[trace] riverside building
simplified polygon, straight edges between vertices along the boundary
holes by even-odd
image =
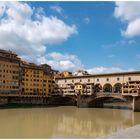
[[[77,76],[63,77],[59,77],[55,79],[59,89],[63,94],[64,95],[71,95],[79,93],[83,95],[92,95],[96,93],[102,92],[107,93],[121,93],[122,95],[126,95],[133,96],[136,91],[138,96],[139,96],[140,86],[140,81],[139,83],[140,77],[140,71],[136,71],[134,72],[123,72],[115,73],[101,74],[87,75]],[[129,88],[129,91],[127,92],[126,93],[126,88]],[[125,86],[128,84],[130,86]]]
[[[22,82],[21,87],[22,89],[21,94],[30,95],[49,95],[47,94],[52,93],[53,89],[52,90],[53,86],[53,75],[48,71],[46,70],[48,69],[47,66],[49,65],[38,65],[31,63],[22,62],[22,66],[21,64],[22,70]]]
[[[18,57],[16,53],[10,51],[0,50],[0,93],[17,94],[20,92],[20,82],[19,78],[20,74],[20,61],[21,61],[19,57]]]
[[[37,95],[41,96],[52,95],[75,95],[79,94],[84,95],[92,95],[96,93],[121,93],[122,95],[129,96],[140,96],[140,71],[130,72],[111,73],[105,74],[97,74],[91,75],[89,74],[85,71],[80,71],[74,75],[70,72],[66,71],[60,73],[59,71],[55,71],[50,68],[52,67],[46,64],[38,65],[37,65],[33,63],[29,63],[21,60],[16,53],[10,51],[0,50],[0,94],[25,95]]]
[[[26,62],[21,60],[16,53],[10,51],[0,50],[0,93],[3,94],[30,95],[41,95],[45,96],[52,93],[53,91],[54,80],[53,77],[53,71],[50,66],[46,64],[40,65],[38,65],[31,63]]]
[[[128,82],[123,84],[123,91],[122,95],[124,95],[128,96],[133,94],[133,96],[140,96],[140,81],[130,81]]]

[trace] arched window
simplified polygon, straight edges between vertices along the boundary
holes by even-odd
[[[102,88],[103,87],[99,84],[96,84],[94,87],[94,93],[101,92]]]
[[[116,83],[113,88],[114,89],[114,93],[121,93],[122,91],[122,84],[118,83]]]
[[[103,92],[112,92],[112,85],[108,83],[109,84],[105,84],[103,87]]]

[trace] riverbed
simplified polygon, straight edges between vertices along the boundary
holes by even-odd
[[[4,109],[0,109],[0,138],[99,138],[126,128],[128,128],[137,124],[140,124],[140,112],[133,112],[132,110],[126,109],[121,109],[99,108],[79,108],[72,106],[59,106],[61,107],[27,108]]]

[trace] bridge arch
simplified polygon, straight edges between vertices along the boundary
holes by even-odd
[[[112,88],[113,89],[111,84],[110,83],[106,83],[103,87],[103,92],[112,92]]]
[[[114,93],[122,93],[122,84],[120,83],[116,83],[115,85],[114,83],[113,89]]]
[[[111,102],[115,102],[113,101],[117,102],[120,101],[118,102],[122,101],[120,102],[126,102],[126,99],[121,96],[99,96],[101,97],[97,97],[88,101],[88,106],[91,107],[103,107],[104,103]]]
[[[94,87],[94,93],[100,92],[102,89],[102,88],[101,84],[95,84]]]

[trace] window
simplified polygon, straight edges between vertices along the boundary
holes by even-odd
[[[121,79],[118,77],[117,80],[118,81]]]
[[[68,80],[65,80],[65,84],[67,81]]]
[[[74,83],[74,80],[71,81]]]
[[[97,82],[99,82],[99,79],[97,79]]]
[[[88,79],[88,82],[90,82],[90,79]]]
[[[107,78],[106,81],[109,81],[109,78]]]
[[[131,77],[128,77],[128,80],[131,81]]]
[[[81,82],[82,82],[81,78],[80,81]]]

